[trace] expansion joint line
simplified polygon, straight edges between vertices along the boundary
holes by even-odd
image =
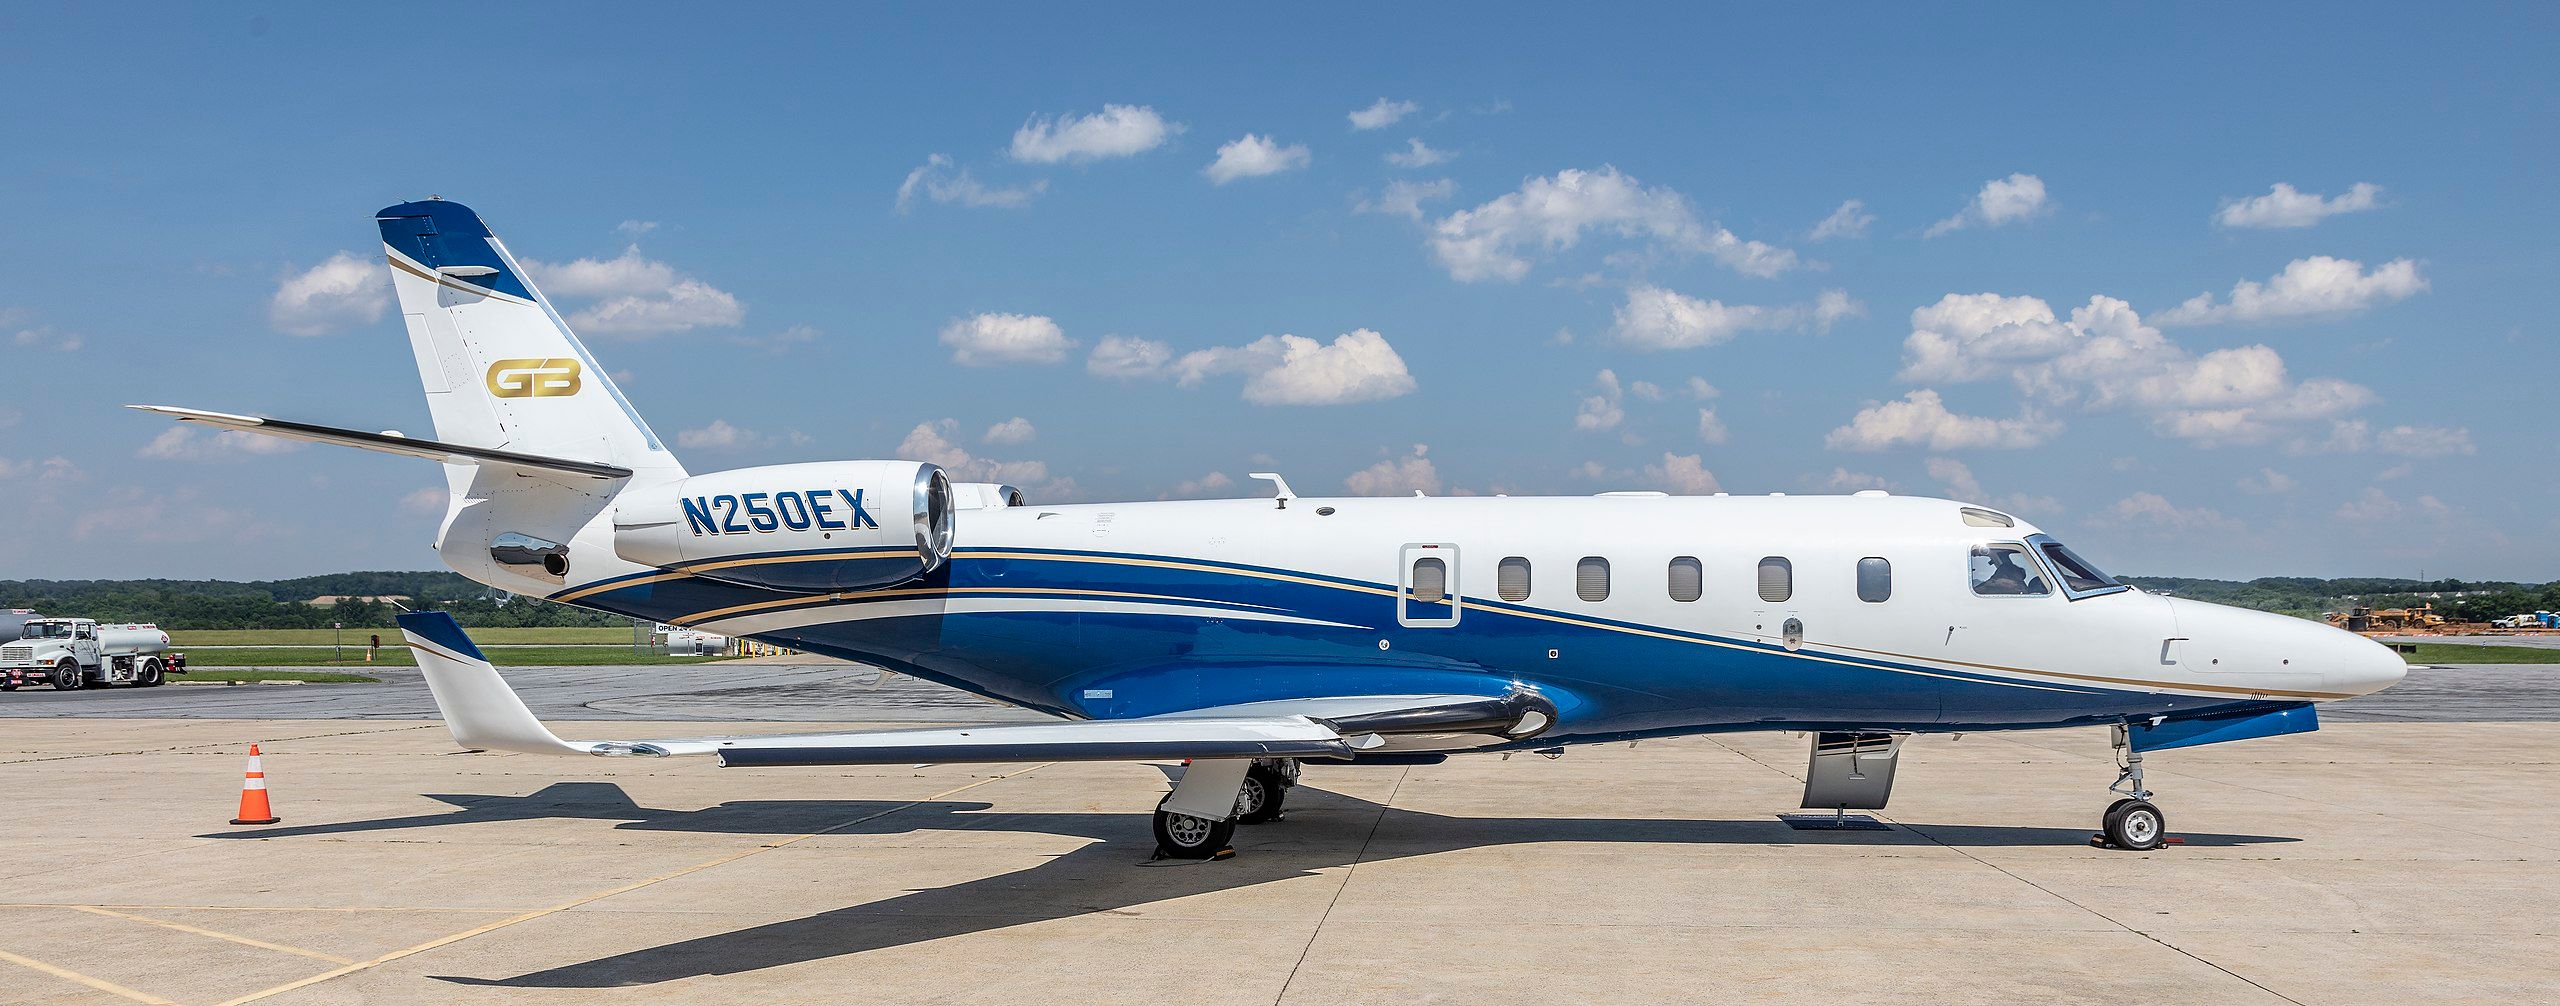
[[[1337,887],[1311,930],[1306,942],[1274,999],[1274,1006],[1285,1000],[1298,972],[1302,968],[1322,930],[1366,855],[1411,770],[1409,766],[1401,769],[1386,798],[1380,802],[1378,812],[1350,864],[1346,867],[1342,881]]]

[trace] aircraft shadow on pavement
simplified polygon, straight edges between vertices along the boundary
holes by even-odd
[[[615,820],[617,829],[719,834],[863,836],[936,831],[999,830],[1092,839],[1091,843],[1024,869],[778,922],[656,946],[507,978],[433,976],[460,984],[532,988],[594,988],[648,985],[694,977],[736,974],[1309,876],[1324,868],[1492,846],[1549,843],[1962,847],[2082,846],[2089,829],[1963,825],[1899,825],[1888,831],[1794,831],[1773,818],[1753,820],[1455,817],[1395,808],[1302,785],[1291,795],[1288,817],[1274,824],[1238,829],[1238,858],[1166,869],[1130,869],[1152,854],[1153,841],[1147,813],[989,813],[992,804],[968,801],[735,801],[697,810],[641,808],[615,783],[554,783],[529,797],[428,794],[456,808],[436,814],[207,834],[206,839],[274,839],[535,820]],[[2289,837],[2180,833],[2189,847],[2231,847],[2299,841]]]

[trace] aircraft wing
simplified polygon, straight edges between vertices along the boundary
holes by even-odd
[[[403,436],[392,433],[374,433],[305,423],[168,406],[128,405],[132,409],[163,414],[178,420],[285,439],[342,446],[456,464],[497,465],[604,480],[627,478],[634,473],[629,469],[595,462],[542,456]]]
[[[432,610],[396,616],[456,742],[466,747],[531,753],[612,756],[716,755],[724,766],[787,766],[1044,761],[1128,761],[1194,758],[1342,758],[1389,746],[1388,736],[1488,735],[1496,741],[1534,734],[1553,722],[1554,706],[1526,693],[1495,698],[1463,695],[1364,696],[1263,702],[1143,718],[949,728],[746,737],[564,741],[536,719],[448,613]]]

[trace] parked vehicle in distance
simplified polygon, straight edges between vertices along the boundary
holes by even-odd
[[[172,652],[168,635],[153,624],[102,625],[89,618],[33,618],[23,623],[18,640],[0,646],[0,691],[12,691],[23,685],[50,684],[57,690],[74,690],[93,684],[130,684],[144,688],[164,684],[167,674],[186,672],[184,654]]]

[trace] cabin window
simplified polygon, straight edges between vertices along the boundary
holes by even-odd
[[[1671,599],[1680,602],[1693,602],[1699,600],[1702,595],[1703,586],[1702,565],[1696,557],[1680,556],[1670,560],[1668,568],[1668,592]]]
[[[1598,602],[1607,600],[1610,592],[1610,568],[1608,560],[1602,557],[1591,556],[1580,559],[1576,568],[1576,594],[1584,602]]]
[[[1979,596],[2045,596],[2051,591],[2038,567],[2022,546],[2013,544],[1990,544],[1973,547],[1970,554],[1970,576],[1973,592]]]
[[[1441,602],[1446,596],[1446,563],[1436,556],[1416,559],[1413,565],[1411,581],[1411,592],[1413,600],[1419,603],[1434,604]]]
[[[1783,603],[1792,596],[1792,566],[1789,559],[1772,556],[1761,559],[1757,568],[1757,595],[1766,603]]]
[[[1865,602],[1880,603],[1889,600],[1892,592],[1892,574],[1890,562],[1882,557],[1868,557],[1860,559],[1857,566],[1856,586],[1859,599]]]
[[[1505,557],[1498,565],[1497,593],[1502,600],[1515,602],[1527,600],[1531,589],[1531,563],[1525,557]]]

